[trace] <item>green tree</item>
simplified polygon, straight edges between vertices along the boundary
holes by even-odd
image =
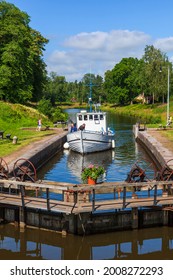
[[[50,100],[54,107],[56,102],[60,102],[60,103],[68,100],[68,94],[67,83],[64,76],[58,76],[55,72],[51,72],[49,77],[48,80],[47,84],[45,88],[44,95],[45,98]]]
[[[142,58],[144,62],[143,75],[145,78],[145,92],[146,92],[152,96],[153,104],[155,100],[156,101],[160,101],[162,99],[164,102],[164,98],[166,93],[167,81],[166,83],[167,76],[166,72],[169,64],[168,59],[165,53],[162,53],[159,49],[153,48],[155,47],[151,45],[151,46],[147,45],[145,48],[143,58]],[[161,70],[162,67],[162,72]]]
[[[46,76],[45,64],[42,59],[44,45],[49,41],[41,36],[39,32],[29,27],[30,19],[28,15],[20,10],[12,4],[8,3],[5,1],[1,1],[0,4],[0,93],[1,99],[10,101],[11,102],[15,102],[24,103],[29,100],[38,100],[38,96],[40,98],[45,80]]]
[[[107,98],[108,102],[122,104],[122,105],[128,103],[132,101],[134,97],[138,95],[140,91],[139,80],[137,82],[137,77],[140,63],[138,59],[130,57],[131,58],[124,58],[117,64],[115,66],[112,70],[107,71],[105,74],[105,80],[104,87],[107,94]]]
[[[41,99],[38,104],[38,108],[39,112],[49,117],[50,118],[52,114],[52,106],[50,100],[42,99]]]

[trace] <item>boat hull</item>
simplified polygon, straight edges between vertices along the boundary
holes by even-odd
[[[69,144],[69,148],[72,150],[82,154],[97,152],[111,149],[112,147],[112,141],[114,141],[114,134],[104,134],[100,132],[86,131],[76,131],[78,132],[69,133],[67,136],[67,140]]]

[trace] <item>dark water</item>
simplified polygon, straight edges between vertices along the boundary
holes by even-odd
[[[139,260],[137,259],[153,260],[158,259],[169,260],[173,260],[173,228],[164,227],[158,228],[153,228],[138,230],[118,232],[87,236],[79,236],[67,235],[66,237],[62,237],[59,233],[36,229],[27,228],[24,232],[19,232],[18,228],[10,225],[0,226],[0,259],[24,259],[67,260],[114,260]]]
[[[60,233],[37,229],[26,228],[22,233],[19,228],[12,225],[0,225],[0,259],[31,259],[78,260],[91,259],[95,260],[104,259],[133,259],[143,259],[147,260],[158,259],[173,259],[173,228],[169,227],[164,227],[144,229],[128,231],[115,232],[89,236],[77,236],[69,235],[62,237]],[[98,163],[103,165],[107,171],[105,181],[122,181],[126,179],[127,174],[135,162],[145,169],[148,178],[154,178],[154,167],[151,160],[140,146],[135,143],[132,131],[132,127],[136,120],[117,116],[110,113],[108,117],[109,126],[116,130],[116,146],[115,150],[95,154],[91,154],[84,157],[75,153],[67,151],[62,151],[51,160],[38,174],[38,178],[42,178],[54,181],[81,183],[80,175],[82,167],[90,163]],[[75,118],[72,114],[71,119]],[[74,109],[73,113],[77,112]]]

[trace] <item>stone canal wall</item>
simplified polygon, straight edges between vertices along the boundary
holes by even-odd
[[[67,136],[66,138],[67,132],[68,131],[63,131],[62,133],[55,135],[53,135],[46,140],[42,141],[35,143],[34,147],[30,148],[26,151],[20,156],[21,158],[26,159],[32,162],[36,168],[37,169],[41,168],[46,162],[63,148],[63,144],[67,141]],[[9,164],[9,170],[11,174],[13,170],[14,163],[16,160],[16,159]]]
[[[133,126],[133,130],[135,137],[136,142],[140,143],[145,150],[147,154],[148,154],[159,169],[164,167],[166,163],[172,159],[173,159],[173,153],[164,146],[162,146],[164,145],[155,139],[157,138],[155,138],[150,135],[150,131],[154,130],[149,128],[142,130],[139,129],[138,125]]]

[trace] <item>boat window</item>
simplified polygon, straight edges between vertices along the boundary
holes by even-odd
[[[98,118],[99,120],[98,115],[94,115],[94,120],[98,120]]]
[[[89,120],[93,120],[93,115],[89,115]]]
[[[88,119],[87,115],[84,115],[84,120],[87,121]]]
[[[103,120],[104,118],[104,116],[102,115],[100,115],[100,120]]]
[[[81,122],[82,118],[82,115],[79,115],[79,119]]]

